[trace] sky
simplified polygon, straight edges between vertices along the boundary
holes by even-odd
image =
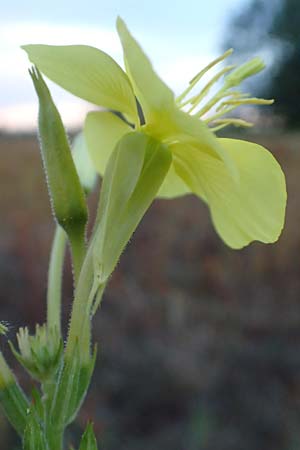
[[[37,99],[27,71],[30,65],[24,51],[19,48],[21,44],[38,43],[57,45],[82,44],[95,46],[108,53],[122,65],[122,51],[115,28],[116,17],[120,15],[126,22],[130,30],[140,43],[151,60],[155,69],[176,93],[180,93],[186,86],[189,80],[206,64],[221,53],[227,25],[231,17],[241,9],[248,0],[148,0],[144,2],[135,0],[86,0],[82,1],[58,0],[45,1],[29,0],[12,0],[1,4],[0,29],[0,130],[19,131],[34,129],[36,125],[38,106]],[[66,92],[52,83],[48,82],[54,99],[67,127],[75,127],[80,126],[87,111],[94,107]]]

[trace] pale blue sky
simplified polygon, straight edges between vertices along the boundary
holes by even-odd
[[[186,84],[201,67],[220,52],[224,35],[229,18],[240,9],[248,0],[147,0],[146,2],[134,0],[111,0],[105,1],[97,0],[72,1],[54,0],[47,1],[27,0],[4,2],[1,6],[0,29],[0,50],[2,65],[0,73],[0,128],[24,128],[34,126],[37,109],[37,102],[27,72],[28,63],[25,54],[18,47],[25,43],[74,44],[82,43],[96,46],[108,52],[120,62],[122,62],[121,50],[115,31],[115,20],[118,14],[126,21],[132,33],[140,42],[159,73],[170,85],[177,92],[184,88]],[[71,125],[80,121],[88,106],[74,97],[51,85],[55,99],[65,121]]]

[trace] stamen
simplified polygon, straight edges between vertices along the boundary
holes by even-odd
[[[199,81],[205,73],[213,67],[220,62],[224,60],[233,53],[233,48],[229,49],[222,55],[214,60],[210,63],[195,76],[189,83],[191,84]]]
[[[242,94],[241,92],[237,91],[227,91],[222,88],[198,111],[195,115],[196,117],[200,118],[205,114],[221,100],[226,97],[239,98],[243,96],[247,96],[249,94]]]
[[[204,122],[208,124],[222,116],[236,109],[236,108],[235,104],[234,106],[228,107],[223,106],[221,110],[212,116],[208,118],[203,120]]]
[[[220,62],[224,60],[230,55],[233,53],[233,49],[229,49],[222,55],[214,60],[210,63],[203,69],[189,82],[189,86],[184,90],[182,94],[177,97],[176,100],[177,103],[181,103],[181,102],[186,96],[194,87],[198,82],[205,74],[208,71],[213,67]]]
[[[274,99],[262,99],[253,97],[253,98],[236,99],[228,100],[222,103],[220,106],[225,105],[236,105],[236,107],[242,105],[252,104],[259,105],[270,105],[274,103]]]
[[[213,122],[219,125],[210,128],[211,131],[215,131],[214,132],[226,127],[227,126],[232,125],[238,127],[242,127],[249,128],[253,126],[253,123],[246,121],[242,119],[234,118],[230,118],[226,119],[222,119],[216,120]]]
[[[241,127],[251,127],[253,124],[243,119],[230,117],[219,119],[223,116],[228,114],[238,107],[244,105],[271,105],[275,101],[272,99],[264,99],[253,97],[246,93],[231,89],[238,85],[245,79],[260,72],[265,66],[263,60],[257,57],[237,67],[232,65],[224,68],[215,74],[206,84],[198,94],[188,97],[188,95],[203,76],[214,66],[232,54],[233,50],[231,49],[210,63],[193,78],[185,90],[176,100],[178,107],[182,108],[188,105],[192,105],[185,111],[188,115],[193,113],[193,117],[199,118],[205,123],[209,125],[212,131],[217,131],[229,125]],[[208,94],[213,85],[219,81],[225,74],[223,85],[209,100],[201,107],[198,106]],[[214,107],[212,115],[204,119],[202,118]],[[196,112],[192,112],[197,108]]]
[[[239,91],[232,91],[224,92],[222,88],[213,96],[209,103],[210,104],[213,102],[212,106],[220,100],[225,97],[229,97],[231,96],[237,98],[249,96],[251,94],[243,94]],[[188,104],[193,104],[196,99],[198,98],[199,94],[197,94],[192,97],[188,99],[181,103],[180,108],[182,108]]]
[[[192,103],[192,107],[188,110],[188,113],[190,113],[198,106],[201,101],[209,92],[212,86],[226,73],[232,70],[235,66],[231,65],[233,66],[230,66],[226,67],[217,73],[204,87],[200,92],[198,95],[196,95],[190,103]]]

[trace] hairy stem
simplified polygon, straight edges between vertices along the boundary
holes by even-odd
[[[47,318],[48,328],[52,327],[56,329],[59,334],[61,333],[61,300],[62,280],[62,276],[64,261],[67,236],[61,226],[57,225],[56,228],[52,246],[49,268],[48,277],[47,308]]]
[[[75,233],[70,236],[70,241],[72,257],[73,270],[74,280],[74,284],[76,288],[78,281],[82,266],[86,253],[85,236],[80,233]]]

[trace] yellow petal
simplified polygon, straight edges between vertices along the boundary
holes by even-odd
[[[170,168],[166,177],[157,195],[158,197],[163,198],[169,199],[185,195],[191,192],[187,185],[185,184],[183,180],[176,172],[175,168],[173,164],[171,164]]]
[[[80,45],[68,46],[28,45],[22,47],[28,54],[30,60],[42,72],[50,79],[73,94],[88,101],[97,105],[122,112],[129,115],[132,121],[136,124],[137,116],[137,111],[135,99],[130,82],[126,74],[114,60],[107,54],[93,47]]]
[[[124,135],[133,130],[128,124],[114,114],[109,112],[92,112],[87,115],[84,128],[84,133],[88,149],[92,160],[99,174],[103,175],[109,158],[117,143],[121,138]]]
[[[235,249],[241,248],[256,240],[266,243],[271,243],[277,240],[282,230],[284,224],[286,201],[286,194],[285,177],[279,165],[271,153],[259,145],[245,141],[229,139],[219,139],[220,143],[234,161],[239,172],[239,179],[235,180],[230,176],[225,165],[220,161],[203,152],[198,152],[191,147],[177,146],[174,150],[179,171],[193,192],[200,196],[204,196],[209,205],[214,225],[217,231],[226,244]]]
[[[149,134],[171,146],[175,143],[191,145],[199,151],[209,153],[211,157],[216,158],[224,162],[233,178],[238,178],[238,172],[234,162],[228,153],[222,146],[219,139],[217,139],[215,135],[208,127],[205,123],[195,117],[188,114],[178,109],[175,109],[171,111],[163,111],[158,114],[155,121],[145,126],[145,132]]]
[[[153,69],[149,60],[135,39],[131,35],[122,19],[118,18],[117,23],[118,32],[122,43],[126,68],[128,74],[131,79],[136,95],[142,106],[146,121],[145,132],[159,140],[168,143],[174,141],[188,142],[203,149],[204,148],[218,158],[222,159],[228,167],[231,172],[232,176],[237,176],[236,169],[233,162],[218,142],[215,136],[208,128],[205,123],[194,117],[178,109],[175,104],[174,99],[174,94],[162,80],[157,75]]]
[[[126,70],[132,82],[137,98],[141,104],[146,121],[152,121],[157,112],[167,109],[171,109],[175,106],[173,93],[169,88],[158,76],[153,69],[152,65],[148,58],[143,51],[140,46],[127,29],[126,25],[122,19],[118,17],[117,22],[117,29],[123,48]]]
[[[75,138],[72,144],[72,154],[76,169],[81,183],[84,189],[87,194],[93,191],[95,187],[97,179],[97,174],[95,166],[92,162],[89,154],[84,136],[81,131]]]

